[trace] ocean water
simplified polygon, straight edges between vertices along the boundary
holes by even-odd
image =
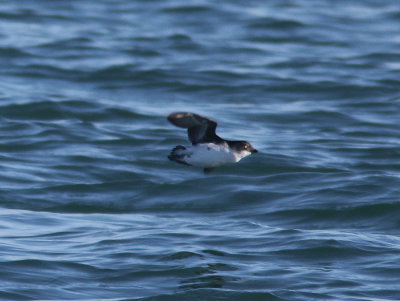
[[[400,300],[400,6],[397,0],[333,1],[278,0],[268,1],[157,0],[37,1],[1,1],[0,9],[0,300],[362,300]],[[206,176],[201,170],[168,162],[167,155],[174,146],[187,143],[186,132],[169,124],[165,117],[174,110],[195,112],[219,121],[218,132],[223,138],[249,141],[260,151],[237,164],[221,167]]]

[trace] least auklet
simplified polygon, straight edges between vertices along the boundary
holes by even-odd
[[[257,151],[248,141],[233,141],[221,139],[216,133],[217,122],[193,113],[185,112],[176,112],[168,115],[167,119],[175,126],[188,129],[188,137],[192,144],[191,146],[185,146],[179,145],[174,148],[168,157],[170,160],[182,164],[194,166],[203,168],[205,173],[211,172],[215,167],[230,163],[235,163]]]

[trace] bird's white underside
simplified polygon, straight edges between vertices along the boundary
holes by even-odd
[[[243,151],[239,153],[233,152],[227,143],[220,144],[208,143],[201,143],[196,145],[186,146],[186,149],[179,150],[179,154],[184,155],[184,161],[193,166],[204,168],[208,168],[215,167],[226,164],[230,163],[234,163],[239,161],[243,158],[251,154],[251,152],[247,151]]]

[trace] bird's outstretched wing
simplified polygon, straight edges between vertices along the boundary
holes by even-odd
[[[216,132],[217,122],[193,113],[185,112],[176,112],[168,115],[167,119],[173,124],[178,127],[184,128],[188,128],[188,136],[190,141],[194,144],[199,143],[214,142],[214,143],[222,141],[222,139],[216,135],[215,130]]]

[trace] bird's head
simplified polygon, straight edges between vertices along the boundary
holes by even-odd
[[[243,158],[252,154],[258,152],[249,142],[245,141],[231,141],[230,140],[229,145],[240,157],[241,158]]]

